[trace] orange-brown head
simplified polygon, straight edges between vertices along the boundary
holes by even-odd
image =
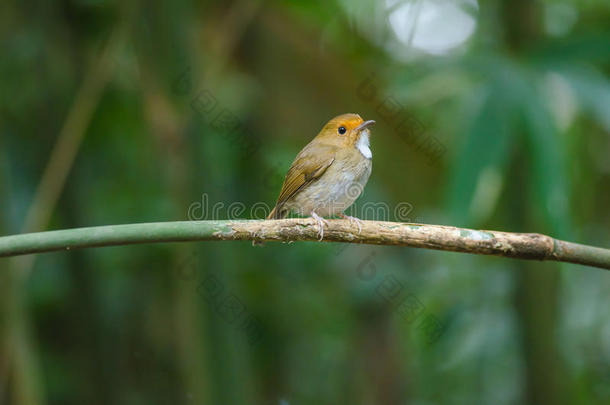
[[[364,121],[358,114],[348,113],[333,118],[324,126],[315,139],[326,144],[332,144],[341,147],[357,147],[361,144],[370,152],[368,143],[368,138],[370,133],[369,128],[376,122],[372,120]]]

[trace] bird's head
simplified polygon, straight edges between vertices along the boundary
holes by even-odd
[[[367,158],[371,158],[371,154],[369,146],[370,127],[376,122],[372,120],[364,121],[358,114],[348,113],[333,118],[325,125],[315,139],[320,141],[342,147],[355,147]]]

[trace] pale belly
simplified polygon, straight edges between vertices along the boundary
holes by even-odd
[[[350,207],[361,194],[369,178],[372,168],[372,161],[368,159],[362,159],[358,162],[349,165],[336,162],[323,174],[321,178],[308,185],[284,205],[298,215],[309,216],[313,212],[322,217],[328,217],[340,214]]]

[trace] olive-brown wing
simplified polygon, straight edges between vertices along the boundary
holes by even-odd
[[[297,155],[288,172],[285,179],[275,207],[268,218],[281,218],[283,215],[281,208],[288,200],[294,196],[307,185],[321,177],[327,169],[331,166],[335,159],[337,147],[330,145],[315,145],[309,144]]]

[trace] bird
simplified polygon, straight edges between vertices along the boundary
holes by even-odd
[[[362,119],[359,114],[349,113],[334,117],[324,125],[316,137],[297,154],[286,175],[277,202],[266,219],[283,219],[291,212],[301,216],[310,216],[317,222],[319,241],[324,237],[324,226],[329,224],[323,217],[337,216],[356,223],[360,233],[362,228],[360,219],[346,215],[345,212],[361,194],[371,174],[372,168],[372,153],[370,147],[370,128],[376,121]]]

